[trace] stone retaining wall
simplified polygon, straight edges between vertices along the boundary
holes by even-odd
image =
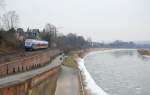
[[[36,76],[31,79],[25,81],[17,84],[15,85],[14,85],[0,89],[0,95],[53,95],[54,91],[55,93],[55,88],[58,75],[60,68],[60,66],[59,66],[57,67],[56,67],[48,71],[43,73]]]
[[[51,61],[52,59],[58,55],[59,55],[60,51],[58,50],[52,50],[50,51],[49,49],[49,51],[34,55],[30,56],[28,56],[21,58],[16,59],[9,62],[3,63],[0,64],[0,77],[2,77],[17,73],[22,72],[28,71],[32,69],[38,68],[45,65]]]

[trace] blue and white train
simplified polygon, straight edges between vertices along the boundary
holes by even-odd
[[[44,41],[31,39],[26,39],[25,42],[25,46],[24,44],[25,50],[32,50],[43,49],[48,48],[48,41]]]

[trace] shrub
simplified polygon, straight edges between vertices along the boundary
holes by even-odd
[[[21,43],[17,41],[15,33],[16,33],[14,29],[12,29],[8,31],[0,30],[0,47],[3,48],[9,48],[7,47],[12,48],[20,48],[21,47]]]

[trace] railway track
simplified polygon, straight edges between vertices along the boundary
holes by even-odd
[[[27,51],[21,50],[23,51],[18,51],[11,53],[0,54],[0,64],[4,62],[8,62],[16,59],[21,58],[28,56],[35,55],[41,53],[46,52],[52,49],[44,49],[42,50],[31,51]]]

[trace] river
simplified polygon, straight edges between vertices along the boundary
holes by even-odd
[[[136,50],[116,50],[114,51],[104,52],[92,54],[86,57],[85,60],[85,65],[88,71],[91,75],[95,81],[97,85],[110,95],[150,95],[150,59],[142,56],[138,54]]]

